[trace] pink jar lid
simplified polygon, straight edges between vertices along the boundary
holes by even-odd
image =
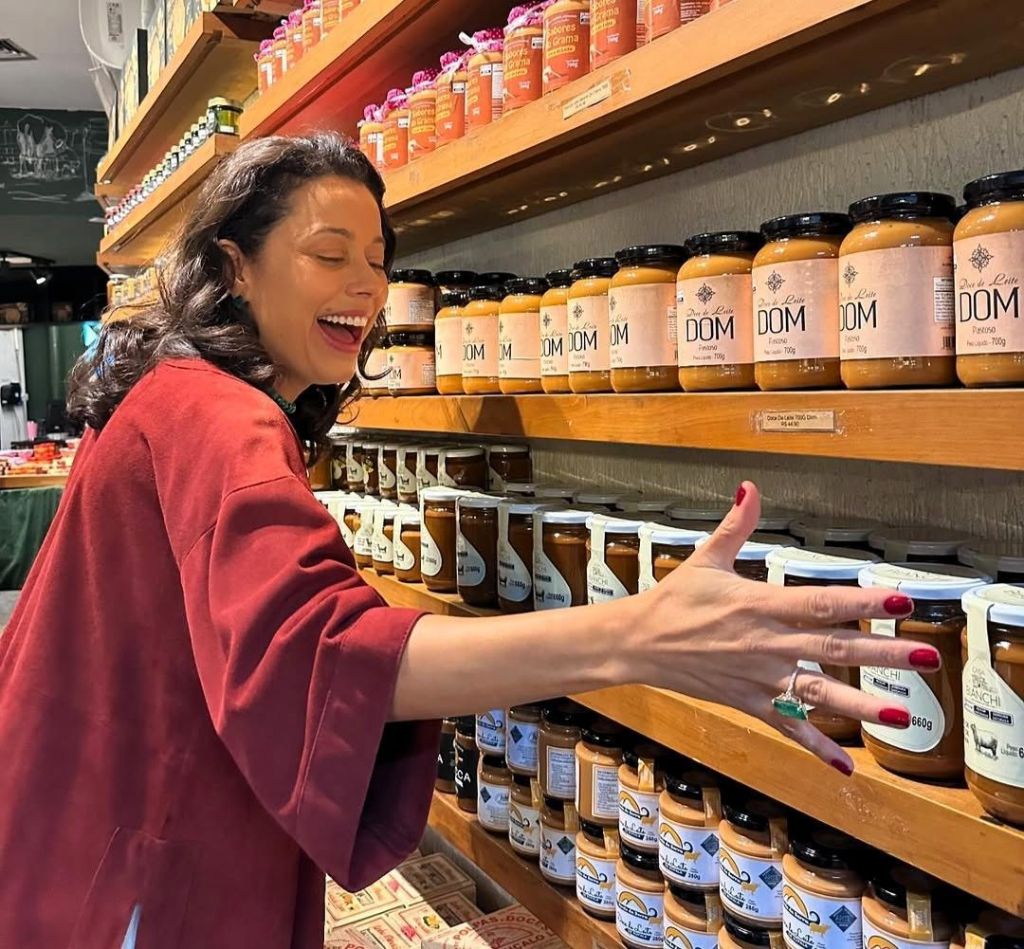
[[[274,40],[278,40],[283,39],[286,35],[286,28],[283,24],[274,29],[273,36]]]
[[[295,10],[288,16],[287,21],[288,25],[294,27],[302,23],[301,22],[302,12],[299,10]]]
[[[406,91],[410,94],[414,92],[427,90],[432,88],[441,71],[436,68],[429,68],[415,72],[412,78],[412,86]]]
[[[544,10],[554,2],[554,0],[544,0],[544,2],[514,7],[509,13],[507,26],[504,32],[526,26],[538,26],[542,24]]]
[[[441,73],[446,74],[456,72],[465,65],[466,51],[448,51],[440,57]]]
[[[486,52],[499,52],[503,50],[504,42],[504,28],[491,28],[478,31],[470,36],[464,33],[460,33],[460,40],[477,53]]]
[[[386,117],[390,112],[403,107],[407,105],[408,97],[406,91],[402,89],[395,88],[390,90],[387,94],[383,108],[383,115]]]

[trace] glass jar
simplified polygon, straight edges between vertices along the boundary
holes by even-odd
[[[543,51],[543,95],[548,94],[587,74],[590,67],[589,53],[590,41],[590,0],[557,0],[543,11],[544,42]]]
[[[862,899],[863,927],[863,946],[894,946],[900,949],[947,949],[955,929],[944,908],[950,898],[937,881],[921,872],[901,864],[897,864],[876,875],[868,885]]]
[[[957,374],[961,382],[968,386],[1019,385],[1024,382],[1024,322],[1021,318],[1021,286],[1024,281],[1024,170],[986,175],[969,183],[963,190],[968,211],[955,227],[953,247],[956,285],[955,291]]]
[[[616,253],[619,269],[611,280],[609,295],[609,350],[611,387],[616,393],[678,389],[678,357],[676,335],[676,276],[687,255],[686,249],[677,245],[643,245],[626,248]]]
[[[459,292],[467,293],[469,289],[482,283],[477,272],[465,270],[446,270],[436,272],[435,277],[439,298],[446,294]]]
[[[575,841],[579,828],[579,822],[573,804],[556,798],[544,797],[540,813],[541,847],[539,863],[541,873],[548,882],[561,886],[575,887],[576,879],[576,850]]]
[[[364,119],[358,123],[359,141],[360,149],[378,171],[383,171],[383,133],[382,108],[377,105],[369,104],[364,109]]]
[[[337,26],[341,19],[340,0],[322,0],[322,22],[321,24],[322,36],[325,37]]]
[[[383,111],[383,162],[385,170],[394,170],[405,166],[408,162],[410,114],[407,93],[402,89],[390,89],[387,95]]]
[[[535,788],[536,780],[524,774],[513,774],[513,783],[511,789],[509,811],[509,842],[512,849],[521,856],[533,860],[538,860],[540,852],[540,801],[539,788]]]
[[[709,534],[705,531],[661,526],[656,524],[649,523],[643,525],[638,533],[639,541],[638,566],[638,592],[644,592],[652,588],[688,559],[694,553],[698,541],[705,539]]]
[[[789,531],[806,546],[815,548],[826,547],[839,547],[867,551],[871,550],[869,538],[872,533],[886,529],[877,522],[857,518],[813,517],[802,516],[792,521]]]
[[[274,83],[280,82],[288,71],[289,45],[286,26],[282,25],[274,29],[272,36],[273,42],[273,53]],[[202,123],[203,128],[207,129],[205,119]]]
[[[397,269],[392,272],[388,288],[388,295],[384,310],[384,318],[388,332],[424,332],[433,330],[435,315],[435,279],[430,271],[418,269]]]
[[[720,848],[719,827],[722,815],[720,791],[717,776],[700,769],[688,769],[688,763],[667,769],[664,788],[659,799],[658,848],[660,869],[669,883],[683,886],[690,890],[717,891],[719,887],[719,868],[718,853]]]
[[[498,512],[498,599],[499,607],[503,613],[519,613],[532,611],[534,607],[533,580],[533,513],[545,507],[544,502],[524,499],[507,499],[500,502]]]
[[[457,500],[457,555],[458,591],[464,602],[474,607],[493,607],[497,605],[497,566],[498,510],[499,498],[485,495],[466,495]]]
[[[604,602],[637,593],[639,577],[639,530],[644,522],[594,514],[588,520],[587,524],[590,534],[587,545],[588,561],[587,569],[588,589],[588,602],[592,604]]]
[[[734,562],[734,571],[744,578],[766,583],[768,577],[766,559],[773,550],[796,545],[793,538],[783,535],[754,533],[747,542],[742,545]],[[698,548],[706,541],[702,540],[697,542]]]
[[[591,70],[596,69],[613,61],[637,48],[637,0],[591,0],[591,29],[590,56]]]
[[[388,394],[388,377],[389,369],[387,359],[387,353],[392,341],[388,335],[382,335],[380,342],[371,352],[367,358],[364,371],[357,373],[364,394],[373,397]]]
[[[534,514],[533,539],[534,607],[538,610],[556,609],[584,605],[588,602],[587,587],[587,545],[589,534],[587,523],[591,514],[584,511],[541,510]]]
[[[499,373],[499,309],[504,293],[500,286],[483,285],[472,288],[468,295],[469,299],[462,312],[462,374],[463,390],[468,394],[492,394],[500,392]]]
[[[567,320],[569,385],[572,392],[611,392],[610,371],[610,339],[608,295],[612,278],[618,270],[618,263],[612,258],[591,258],[576,262],[573,267],[571,284],[567,296],[568,315]]]
[[[657,854],[659,847],[659,797],[664,788],[664,777],[661,759],[664,750],[653,744],[643,742],[623,749],[623,761],[619,768],[618,830],[623,844],[636,849]]]
[[[418,502],[418,490],[416,476],[416,470],[418,446],[398,445],[396,449],[395,474],[396,478],[396,496],[399,501],[409,504],[414,504]]]
[[[512,775],[506,767],[503,757],[492,755],[481,755],[478,777],[478,796],[477,815],[479,823],[489,832],[507,836],[509,829],[509,812]]]
[[[648,43],[662,36],[708,12],[709,0],[645,0],[645,34]]]
[[[755,383],[753,359],[752,268],[756,253],[763,243],[761,236],[753,231],[703,233],[689,238],[685,244],[692,256],[679,269],[676,286],[679,381],[684,391],[704,391],[753,388]]]
[[[455,774],[456,766],[456,719],[445,718],[442,722],[440,747],[437,762],[437,776],[435,780],[435,788],[439,791],[450,794],[456,794]]]
[[[839,310],[839,255],[842,242],[853,225],[847,214],[817,212],[776,218],[762,224],[762,233],[767,242],[754,259],[753,278],[755,377],[760,390],[773,390],[836,387],[841,385],[839,354],[839,327],[836,315]]]
[[[767,927],[749,922],[732,915],[728,910],[723,910],[723,924],[717,935],[719,949],[781,949],[785,944],[779,927]]]
[[[466,86],[467,80],[466,61],[468,57],[468,51],[453,51],[443,55],[440,60],[441,70],[435,84],[437,93],[435,110],[437,145],[439,147],[464,137],[466,124]]]
[[[238,135],[240,119],[243,109],[239,102],[221,97],[215,97],[208,100],[207,113],[207,125],[211,132],[218,134]]]
[[[716,892],[697,892],[669,881],[665,892],[664,949],[717,949],[717,935],[722,925],[723,912],[720,899]]]
[[[322,25],[320,0],[304,0],[302,14],[303,43],[304,51],[306,54],[321,41],[321,29]]]
[[[506,295],[499,306],[499,388],[503,394],[524,394],[542,391],[540,361],[540,309],[542,296],[548,288],[545,280],[537,278],[522,278],[509,282],[505,287]]]
[[[421,543],[421,516],[419,511],[401,506],[395,517],[393,531],[393,565],[396,578],[404,582],[422,582],[420,561]]]
[[[437,94],[435,82],[439,73],[437,69],[418,70],[413,76],[409,96],[410,127],[409,132],[409,156],[411,160],[434,151],[437,145],[436,124],[436,106]]]
[[[371,498],[357,504],[356,509],[358,518],[352,550],[353,558],[357,567],[364,568],[372,568],[372,545],[374,512],[382,502],[377,499]]]
[[[507,715],[505,709],[494,709],[475,715],[476,727],[476,740],[478,749],[485,755],[495,755],[500,756],[503,768],[505,763],[507,728]]]
[[[869,546],[886,560],[892,562],[910,562],[955,564],[959,562],[959,549],[970,542],[972,538],[959,533],[927,527],[899,528],[883,528],[869,534]]]
[[[616,830],[587,821],[581,817],[579,822],[580,830],[576,837],[576,892],[578,901],[587,913],[601,919],[613,919],[615,915],[615,893],[616,867],[620,853],[619,839]]]
[[[659,869],[656,855],[639,851],[622,842],[619,860],[616,867],[616,930],[623,944],[632,949],[659,949],[663,945],[664,919],[665,883]]]
[[[480,754],[475,742],[475,720],[473,716],[466,716],[456,719],[455,759],[456,757],[455,778],[457,805],[460,809],[469,813],[476,813],[478,805],[478,775]]]
[[[488,466],[488,490],[501,492],[506,489],[506,484],[527,481],[532,477],[532,460],[529,446],[514,444],[489,445],[487,450]]]
[[[416,478],[418,491],[422,492],[424,488],[438,486],[438,463],[441,449],[437,446],[425,446],[419,449],[417,456]]]
[[[467,64],[466,129],[471,132],[484,127],[501,118],[503,109],[504,61],[504,31],[499,28],[478,31],[473,34],[473,49]]]
[[[602,511],[612,512],[623,495],[619,492],[604,490],[600,488],[583,488],[575,491],[572,498],[573,502],[588,510],[596,513]]]
[[[774,550],[767,555],[768,583],[779,586],[840,586],[857,587],[859,573],[865,567],[878,560],[876,555],[853,549],[837,548],[807,548],[787,547]],[[840,743],[855,743],[860,736],[860,721],[817,708],[812,708],[808,714],[809,720],[827,736]],[[821,665],[815,661],[800,660],[798,667],[817,673],[823,673],[855,689],[860,687],[859,671],[856,666]],[[844,628],[857,630],[859,626],[857,621],[839,625]]]
[[[967,617],[967,626],[962,636],[966,781],[969,787],[988,814],[1019,827],[1024,827],[1024,763],[1020,749],[1024,748],[1024,588],[1006,583],[974,588],[963,597],[962,606]]]
[[[864,744],[881,766],[902,775],[933,780],[947,780],[962,776],[964,764],[963,699],[960,637],[966,623],[960,600],[969,589],[981,585],[987,578],[973,569],[936,564],[883,564],[870,565],[860,572],[859,582],[862,587],[896,589],[914,599],[914,612],[905,619],[860,621],[862,631],[878,635],[918,641],[935,648],[942,658],[942,668],[933,672],[865,666],[861,669],[861,691],[878,698],[897,701],[908,709],[911,719],[908,729],[867,722],[861,724]]]
[[[374,442],[364,442],[362,446],[363,482],[363,489],[366,495],[373,497],[377,496],[379,492],[379,471],[378,473],[380,443]]]
[[[463,393],[462,366],[462,319],[464,307],[468,301],[468,295],[461,291],[448,291],[441,295],[442,308],[436,313],[434,339],[437,392],[441,394],[459,394]]]
[[[606,719],[598,718],[582,728],[580,739],[575,748],[577,775],[576,807],[581,819],[592,824],[618,828],[618,773],[622,760],[623,745],[626,736],[622,727]]]
[[[581,739],[582,727],[590,723],[590,714],[570,701],[559,701],[546,706],[542,712],[538,743],[539,778],[541,790],[545,797],[573,802],[576,796],[576,747]]]
[[[1012,544],[974,541],[959,548],[957,554],[958,562],[966,566],[972,567],[984,573],[999,583],[1019,584],[1024,583],[1024,547]]]
[[[255,58],[257,64],[258,94],[263,95],[271,88],[274,82],[274,62],[273,39],[266,39],[261,42]]]
[[[483,490],[487,482],[487,466],[485,449],[478,447],[442,447],[438,453],[438,462],[437,475],[439,486],[448,487],[472,488]]]
[[[503,107],[505,114],[540,98],[542,94],[543,56],[543,12],[541,6],[527,6],[513,7],[509,14],[504,39],[504,80]]]
[[[719,825],[720,843],[720,893],[724,909],[739,919],[760,926],[777,928],[782,924],[783,908],[782,859],[788,848],[788,819],[784,809],[767,799],[754,796],[749,798],[723,802],[723,819]]]
[[[428,332],[394,333],[391,337],[392,344],[388,351],[388,390],[392,396],[409,396],[434,394],[436,390],[435,352],[433,334]]]
[[[550,286],[541,299],[540,320],[541,352],[541,382],[543,391],[548,394],[569,393],[568,328],[568,290],[572,282],[571,271],[564,269],[548,272],[545,278]]]
[[[397,512],[397,508],[386,508],[380,505],[374,513],[375,519],[372,538],[371,559],[371,565],[379,575],[394,575],[393,556],[394,518]]]
[[[464,493],[460,490],[443,487],[424,488],[420,493],[421,507],[420,569],[422,581],[430,592],[457,592],[457,569],[455,507],[457,499]]]
[[[907,192],[867,197],[849,206],[855,226],[840,248],[840,348],[842,381],[852,389],[953,384],[956,379],[952,240],[956,201],[951,195],[923,192]]]
[[[515,775],[536,776],[538,771],[538,751],[541,716],[541,705],[522,705],[509,708],[507,718],[506,764]]]

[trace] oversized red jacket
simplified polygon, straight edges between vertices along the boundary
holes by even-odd
[[[131,928],[137,949],[311,949],[323,944],[323,869],[351,888],[360,888],[394,866],[416,846],[425,823],[436,760],[438,727],[435,723],[387,724],[400,658],[417,613],[388,607],[360,580],[334,521],[310,492],[296,438],[284,414],[265,394],[197,359],[165,362],[138,382],[101,432],[87,434],[61,505],[0,645],[0,948],[7,949],[119,949]]]

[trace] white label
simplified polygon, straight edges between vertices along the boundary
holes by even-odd
[[[684,885],[702,888],[717,886],[719,882],[719,858],[720,842],[718,833],[714,828],[688,826],[662,816],[659,825],[659,861],[662,872],[668,879]]]
[[[620,838],[628,844],[645,851],[656,851],[658,847],[659,803],[659,793],[639,791],[620,786],[618,797],[618,815]]]
[[[373,542],[372,559],[379,563],[393,563],[393,543],[383,532],[383,527],[379,532],[375,531],[373,538]]]
[[[514,722],[509,725],[507,736],[506,759],[508,766],[522,773],[536,774],[538,767],[538,741],[539,727],[537,723]]]
[[[509,805],[508,823],[510,845],[520,853],[535,856],[540,854],[540,814],[538,809],[516,803],[513,799]]]
[[[532,594],[532,578],[526,565],[508,540],[508,510],[499,506],[498,564],[498,588],[500,596],[509,601],[520,602],[527,600]]]
[[[506,748],[506,715],[504,709],[495,709],[476,716],[476,742],[479,749],[483,752],[489,754],[504,755]]]
[[[385,464],[385,459],[384,450],[380,448],[378,456],[378,483],[379,489],[394,489],[397,485],[396,472]]]
[[[574,749],[569,749],[547,746],[546,751],[545,774],[545,793],[549,796],[569,800],[575,799],[576,787],[576,761]]]
[[[569,586],[543,549],[543,512],[535,512],[533,516],[533,565],[534,605],[536,610],[545,610],[572,607],[572,592]]]
[[[749,857],[732,850],[723,842],[720,851],[720,893],[723,904],[728,908],[744,916],[766,922],[778,924],[782,918],[782,883],[781,860]]]
[[[717,933],[702,932],[683,927],[666,920],[663,945],[665,949],[717,949],[718,943]]]
[[[414,569],[415,565],[415,553],[401,540],[397,523],[396,522],[395,533],[395,538],[393,542],[393,562],[396,570],[409,571]]]
[[[420,556],[421,564],[421,574],[432,577],[440,574],[443,564],[443,558],[439,548],[429,531],[426,524],[426,517],[422,519],[420,536],[421,546]]]
[[[838,899],[818,895],[798,888],[790,881],[785,881],[783,888],[783,935],[786,945],[793,949],[862,949],[862,918],[860,898]]]
[[[360,525],[355,537],[354,552],[360,555],[372,558],[373,546],[373,529],[375,517],[375,510],[367,507],[362,510],[360,518]]]
[[[865,693],[883,699],[894,699],[909,710],[911,722],[909,728],[901,729],[865,721],[862,727],[871,736],[896,748],[915,753],[925,753],[937,747],[946,732],[946,720],[940,703],[935,694],[919,673],[913,671],[867,666],[861,668],[861,688]],[[871,634],[895,637],[895,620],[871,620]]]
[[[656,584],[653,569],[652,533],[656,529],[654,524],[644,524],[639,531],[639,567],[638,592],[643,593],[653,588]]]
[[[863,949],[949,949],[950,941],[938,942],[929,942],[905,939],[900,938],[887,931],[879,929],[873,925],[869,918],[865,915],[863,919]]]
[[[436,476],[428,470],[426,459],[427,457],[425,449],[417,450],[416,475],[417,483],[420,489],[427,487],[437,486],[438,482]]]
[[[439,319],[435,322],[435,355],[436,373],[437,377],[461,376],[462,364],[462,319],[458,316]]]
[[[602,102],[611,97],[613,89],[612,78],[609,77],[591,87],[584,92],[574,97],[563,105],[563,120],[566,121],[586,109]]]
[[[591,552],[587,568],[588,596],[589,603],[596,604],[628,596],[629,592],[605,562],[605,528],[599,517],[592,521],[591,534]]]
[[[659,949],[663,944],[664,918],[664,893],[637,892],[616,882],[616,928],[620,935],[632,945],[649,946]]]
[[[414,498],[417,492],[415,472],[409,468],[409,452],[405,449],[399,449],[397,460],[397,485],[398,493],[401,498]],[[412,453],[412,468],[416,468],[415,453]]]
[[[568,343],[567,339],[568,323],[568,307],[564,304],[542,307],[540,314],[541,354],[541,376],[565,376],[568,371]]]
[[[569,372],[610,371],[610,337],[608,303],[608,294],[572,299],[568,306]]]
[[[560,883],[573,884],[575,880],[576,847],[573,836],[561,830],[549,827],[541,823],[541,840],[540,869],[544,875]]]
[[[506,832],[508,828],[510,795],[510,788],[506,785],[497,785],[485,783],[481,776],[478,780],[478,820],[486,829],[498,832]]]
[[[596,817],[609,820],[615,820],[619,813],[619,795],[618,772],[616,766],[605,766],[593,764],[591,777],[593,790],[593,812]]]
[[[482,557],[476,549],[465,537],[460,528],[456,540],[458,583],[459,587],[472,587],[481,584],[486,576],[486,564]]]
[[[609,914],[615,910],[616,861],[612,859],[599,859],[577,851],[576,862],[576,890],[578,900],[584,905],[600,913]]]
[[[339,505],[337,521],[343,539],[350,550],[354,550],[355,538],[354,533],[345,522],[346,504],[343,502]]]
[[[354,457],[354,446],[350,444],[346,446],[346,479],[348,482],[361,484],[364,479],[364,472],[361,463]]]
[[[836,418],[834,410],[817,410],[813,411],[791,411],[785,412],[763,411],[758,413],[758,427],[763,432],[787,433],[792,432],[824,432],[831,433],[836,431]]]

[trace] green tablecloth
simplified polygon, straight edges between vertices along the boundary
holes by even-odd
[[[16,590],[21,588],[58,507],[63,489],[56,487],[43,488],[0,490],[0,590]]]

